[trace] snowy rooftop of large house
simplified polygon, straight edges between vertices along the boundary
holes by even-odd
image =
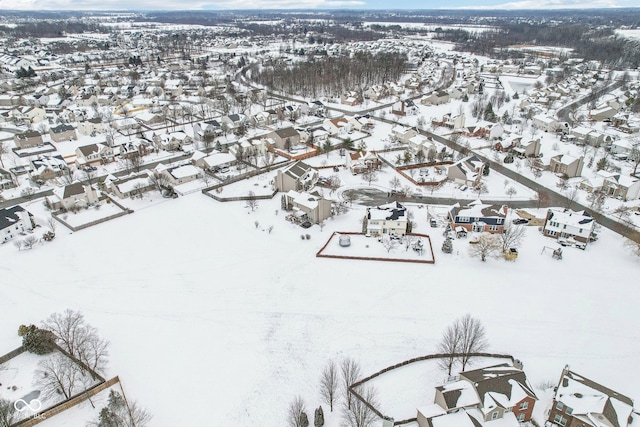
[[[583,211],[573,211],[569,209],[559,210],[561,209],[549,209],[550,213],[549,219],[553,219],[553,221],[563,224],[574,226],[580,228],[585,228],[593,226],[595,223],[593,218],[588,215]]]
[[[504,206],[483,204],[480,200],[476,200],[468,205],[459,209],[456,216],[461,217],[478,218],[495,217],[499,217],[503,218],[506,217],[506,209]],[[454,204],[454,214],[456,207]]]
[[[555,400],[560,402],[572,409],[572,415],[582,419],[597,427],[601,426],[626,427],[633,410],[633,399],[623,395],[569,370],[565,370],[555,395]]]
[[[445,400],[446,407],[447,410],[464,407],[469,407],[480,403],[478,396],[472,383],[466,380],[461,380],[447,384],[437,387],[437,390],[441,392]]]
[[[178,179],[188,177],[194,176],[199,174],[199,169],[192,165],[184,165],[170,170],[171,175]]]
[[[406,220],[406,207],[397,202],[384,205],[373,208],[368,209],[368,215],[369,219],[374,221],[379,220],[389,220],[402,221]]]
[[[210,167],[218,166],[232,162],[236,160],[236,158],[233,154],[229,153],[215,153],[204,158],[203,161]]]

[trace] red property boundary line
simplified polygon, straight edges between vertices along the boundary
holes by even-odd
[[[363,235],[363,233],[353,232],[336,232],[334,231],[327,241],[316,254],[316,257],[340,259],[362,260],[375,261],[397,262],[427,264],[435,264],[435,258],[430,237],[427,235],[415,233],[408,233],[407,236],[416,236],[426,238],[429,244],[429,248],[431,252],[432,258],[431,260],[400,259],[373,257],[347,256],[335,255],[328,255],[322,253],[333,239],[336,234],[347,235]]]

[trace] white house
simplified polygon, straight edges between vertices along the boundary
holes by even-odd
[[[0,241],[5,242],[18,235],[34,228],[30,213],[20,206],[19,205],[4,209],[0,209]]]
[[[572,239],[578,242],[587,243],[594,232],[596,223],[594,219],[584,211],[573,211],[569,209],[548,209],[546,218],[542,233],[546,236],[558,239]]]
[[[373,236],[379,236],[386,234],[405,235],[407,232],[408,221],[406,208],[397,202],[372,208],[367,208],[366,221],[366,234]]]

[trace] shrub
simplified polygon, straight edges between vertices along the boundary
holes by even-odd
[[[19,326],[18,330],[18,334],[21,338],[22,337],[28,332],[30,327],[26,325],[23,324]],[[36,327],[33,325],[31,325],[31,327]]]

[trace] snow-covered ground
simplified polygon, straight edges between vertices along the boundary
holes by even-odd
[[[262,202],[254,213],[241,202],[217,203],[197,192],[177,199],[164,199],[152,192],[147,198],[124,203],[136,213],[73,234],[59,227],[55,241],[20,252],[12,245],[0,245],[0,297],[3,303],[0,313],[0,352],[7,352],[21,344],[16,332],[18,324],[38,323],[51,313],[70,308],[80,310],[110,343],[111,366],[106,376],[120,375],[130,398],[137,399],[154,415],[153,426],[202,425],[258,425],[273,427],[284,425],[288,403],[298,394],[305,399],[310,412],[321,403],[318,388],[320,371],[327,361],[348,356],[360,361],[365,376],[394,363],[434,351],[442,330],[457,317],[468,312],[484,321],[492,351],[510,353],[523,361],[532,385],[557,380],[564,365],[633,398],[640,395],[640,377],[630,373],[640,354],[639,316],[635,275],[640,261],[624,250],[621,237],[603,229],[599,240],[584,251],[567,247],[562,261],[554,260],[543,246],[557,246],[531,226],[516,262],[491,259],[485,263],[469,256],[467,240],[455,240],[453,255],[441,254],[442,229],[427,226],[426,209],[416,209],[417,232],[431,235],[436,260],[435,265],[320,259],[314,255],[334,230],[360,230],[364,208],[354,205],[352,211],[328,221],[322,231],[316,225],[306,231],[285,221],[278,198]],[[42,225],[47,216],[39,200],[27,206]],[[326,405],[327,427],[338,427],[339,417],[330,415]],[[384,386],[401,391],[405,386],[400,380]],[[299,239],[302,232],[311,234],[311,240]],[[395,394],[393,389],[385,389],[383,395]]]

